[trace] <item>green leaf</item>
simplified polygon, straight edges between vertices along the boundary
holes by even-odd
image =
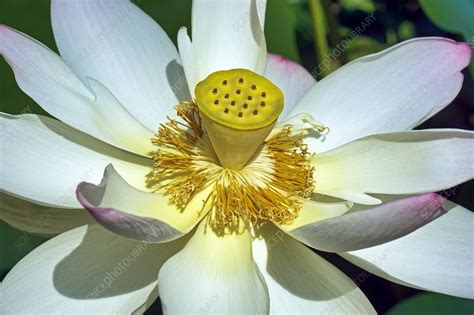
[[[474,41],[474,18],[474,1],[470,0],[452,0],[448,1],[444,0],[420,0],[420,4],[423,10],[433,23],[439,27],[449,32],[462,34],[467,41],[472,40]]]
[[[422,293],[403,301],[390,309],[386,314],[389,315],[440,315],[451,314],[464,315],[462,314],[472,315],[474,311],[474,300],[460,298],[434,293]]]

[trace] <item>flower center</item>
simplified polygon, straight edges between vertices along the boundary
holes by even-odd
[[[194,195],[212,185],[212,192],[203,203],[203,209],[212,209],[208,216],[209,225],[218,232],[238,230],[241,223],[258,224],[271,220],[280,224],[291,223],[298,215],[301,198],[308,198],[313,190],[312,168],[309,163],[310,156],[299,134],[294,134],[290,126],[275,128],[275,123],[283,108],[283,96],[280,90],[267,80],[247,70],[236,69],[214,73],[196,86],[196,101],[179,103],[176,108],[181,121],[171,119],[160,127],[152,141],[157,147],[154,157],[154,171],[149,183],[170,197],[170,202],[177,206],[178,210],[182,211]]]
[[[209,137],[215,152],[222,166],[229,169],[239,170],[246,164],[274,127],[276,121],[283,109],[284,98],[282,92],[271,82],[265,78],[251,71],[243,69],[232,69],[234,70],[219,71],[211,74],[204,80],[198,83],[195,89],[196,103],[199,109],[204,127]]]

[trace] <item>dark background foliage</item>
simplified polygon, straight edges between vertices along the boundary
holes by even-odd
[[[349,61],[361,56],[376,52],[406,39],[423,36],[442,36],[474,44],[474,0],[468,0],[409,0],[387,1],[363,0],[268,0],[265,31],[269,52],[280,54],[302,64],[310,71],[314,70],[327,52],[335,46],[370,14],[374,14],[375,21],[316,79],[321,78]],[[379,313],[400,314],[474,314],[474,301],[419,291],[391,283],[354,266],[335,255],[319,253],[349,275],[363,290]],[[0,0],[0,23],[13,27],[31,36],[57,51],[50,24],[49,9],[49,0]],[[450,106],[418,128],[451,128],[474,129],[474,92],[473,85],[474,67],[471,63],[471,73],[466,69],[464,86],[460,94]],[[191,12],[191,0],[134,0],[137,4],[157,21],[175,43],[178,29],[183,25],[190,28]],[[19,89],[7,64],[0,57],[0,111],[14,114],[31,113],[47,115],[39,106]],[[46,239],[27,235],[26,244],[19,250],[11,244],[25,235],[0,221],[0,280],[17,261]],[[474,184],[472,181],[456,187],[456,193],[451,199],[468,208],[474,209]],[[161,313],[158,301],[147,313]],[[327,44],[327,51],[320,48]]]

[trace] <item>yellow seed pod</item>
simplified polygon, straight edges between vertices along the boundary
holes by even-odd
[[[251,71],[244,69],[231,69],[212,73],[204,80],[198,83],[195,89],[196,102],[200,112],[204,113],[208,118],[218,123],[231,128],[242,130],[251,130],[265,127],[275,122],[283,110],[284,102],[284,97],[282,91],[269,80]]]
[[[211,74],[204,80],[198,83],[195,89],[195,96],[204,128],[209,137],[220,162],[223,167],[235,170],[243,168],[274,127],[277,119],[283,109],[284,101],[283,93],[271,82],[265,78],[251,71],[243,69],[233,69],[231,70],[219,71]]]

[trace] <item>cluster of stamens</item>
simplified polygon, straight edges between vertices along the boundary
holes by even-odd
[[[281,224],[291,223],[297,216],[301,206],[297,197],[308,198],[313,189],[313,171],[308,162],[310,157],[305,146],[298,135],[293,134],[289,125],[273,132],[262,144],[252,159],[240,171],[222,167],[213,149],[211,142],[202,125],[199,109],[192,101],[176,105],[177,112],[182,121],[170,119],[160,127],[152,141],[157,147],[154,157],[154,170],[151,182],[157,189],[168,195],[172,204],[182,211],[193,197],[199,192],[212,185],[212,191],[203,204],[203,210],[208,203],[212,203],[211,211],[208,217],[209,225],[218,231],[236,228],[241,221],[256,225],[268,220]]]

